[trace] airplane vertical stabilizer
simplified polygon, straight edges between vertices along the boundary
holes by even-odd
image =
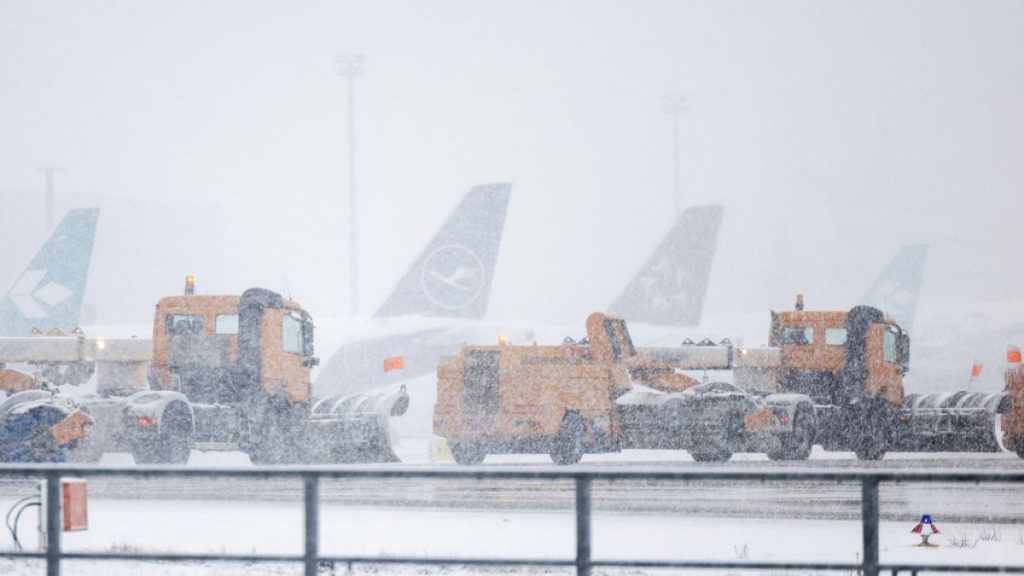
[[[699,325],[724,208],[717,206],[689,207],[679,218],[650,258],[615,301],[609,311],[630,321],[661,325],[687,327]]]
[[[47,331],[56,328],[68,332],[79,326],[82,303],[93,247],[99,208],[70,210],[43,246],[0,301],[0,336],[28,336],[34,327]]]
[[[928,246],[924,244],[912,244],[903,246],[892,259],[861,299],[859,303],[873,306],[882,310],[908,331],[912,329],[923,278]]]
[[[483,318],[486,314],[495,264],[500,245],[510,193],[511,184],[501,183],[476,186],[469,191],[377,312],[374,317],[389,317],[410,315],[472,319]]]

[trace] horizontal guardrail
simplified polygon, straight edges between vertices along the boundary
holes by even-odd
[[[1024,484],[1024,471],[909,470],[849,470],[845,471],[694,468],[689,469],[637,468],[610,470],[594,467],[549,468],[545,467],[502,468],[488,467],[304,467],[190,468],[153,466],[109,467],[59,465],[0,465],[0,477],[28,477],[48,480],[46,494],[48,548],[43,552],[0,552],[0,558],[45,558],[48,576],[59,576],[61,559],[77,560],[303,562],[306,576],[316,576],[320,563],[372,564],[575,567],[577,575],[589,576],[592,568],[793,570],[856,572],[865,576],[878,576],[879,572],[916,574],[920,572],[1024,573],[1024,557],[1021,564],[999,566],[912,564],[884,564],[879,562],[879,512],[878,487],[881,482],[903,483],[907,482],[1004,483]],[[591,486],[594,481],[642,481],[679,481],[701,480],[771,482],[803,481],[854,482],[861,484],[863,557],[859,563],[740,562],[619,560],[593,560],[591,552]],[[575,482],[576,553],[573,559],[527,559],[366,556],[329,556],[319,554],[319,487],[321,479],[395,479],[513,479],[566,480]],[[304,549],[301,555],[176,554],[66,552],[61,549],[60,480],[64,476],[153,478],[164,477],[195,478],[301,478],[304,489]]]

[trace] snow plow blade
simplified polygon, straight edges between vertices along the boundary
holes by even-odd
[[[315,460],[320,462],[373,463],[400,462],[394,451],[389,422],[390,418],[401,416],[408,410],[409,397],[404,384],[398,392],[360,395],[336,395],[321,400],[314,405],[311,418],[315,438],[323,439],[321,443],[313,448]]]
[[[901,427],[896,439],[896,450],[920,451],[997,452],[1003,450],[1001,418],[1010,408],[1010,397],[1004,392],[994,393],[958,391],[945,393],[911,394],[905,397],[901,418]]]

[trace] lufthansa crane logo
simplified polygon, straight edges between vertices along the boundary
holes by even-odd
[[[424,293],[431,302],[445,309],[460,309],[473,302],[482,290],[484,279],[484,268],[480,258],[471,250],[462,245],[450,244],[437,248],[427,258],[421,271],[421,285]]]

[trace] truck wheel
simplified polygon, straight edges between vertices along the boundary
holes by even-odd
[[[771,460],[782,461],[807,460],[811,452],[815,433],[812,415],[805,409],[800,409],[794,417],[793,431],[784,435],[780,438],[781,444],[779,450],[766,452]]]
[[[304,414],[300,412],[301,408],[294,405],[287,399],[280,395],[275,394],[262,397],[250,410],[253,419],[249,421],[250,431],[250,439],[246,450],[253,464],[258,465],[293,464],[304,460],[303,432]]]
[[[450,447],[454,461],[461,465],[477,465],[482,463],[486,457],[486,453],[482,446],[477,444],[460,442],[451,442]]]
[[[558,434],[555,438],[550,456],[554,463],[560,465],[566,465],[578,463],[581,459],[585,450],[584,441],[585,427],[582,418],[577,414],[569,414],[563,420]]]
[[[296,451],[292,448],[291,433],[291,428],[279,420],[287,420],[284,416],[274,417],[275,422],[264,420],[261,431],[256,434],[253,444],[247,452],[253,465],[272,465],[296,463],[300,461]]]
[[[857,440],[857,444],[854,448],[855,455],[860,460],[874,461],[882,459],[887,451],[883,439],[866,435]]]
[[[283,463],[285,450],[282,442],[267,440],[262,440],[258,446],[254,446],[248,453],[251,462],[255,465],[273,465]]]
[[[732,456],[732,452],[723,448],[715,448],[711,449],[691,450],[690,453],[691,457],[697,462],[724,462],[729,460]]]
[[[192,423],[190,414],[184,405],[176,403],[167,407],[159,424],[159,430],[155,436],[142,439],[134,444],[132,454],[137,464],[161,464],[184,465],[188,462],[192,445]]]
[[[867,460],[872,461],[882,459],[889,447],[894,434],[892,426],[896,420],[896,416],[888,402],[883,399],[877,398],[864,404],[859,407],[860,412],[850,424],[856,427],[853,439],[853,450],[859,460]]]

